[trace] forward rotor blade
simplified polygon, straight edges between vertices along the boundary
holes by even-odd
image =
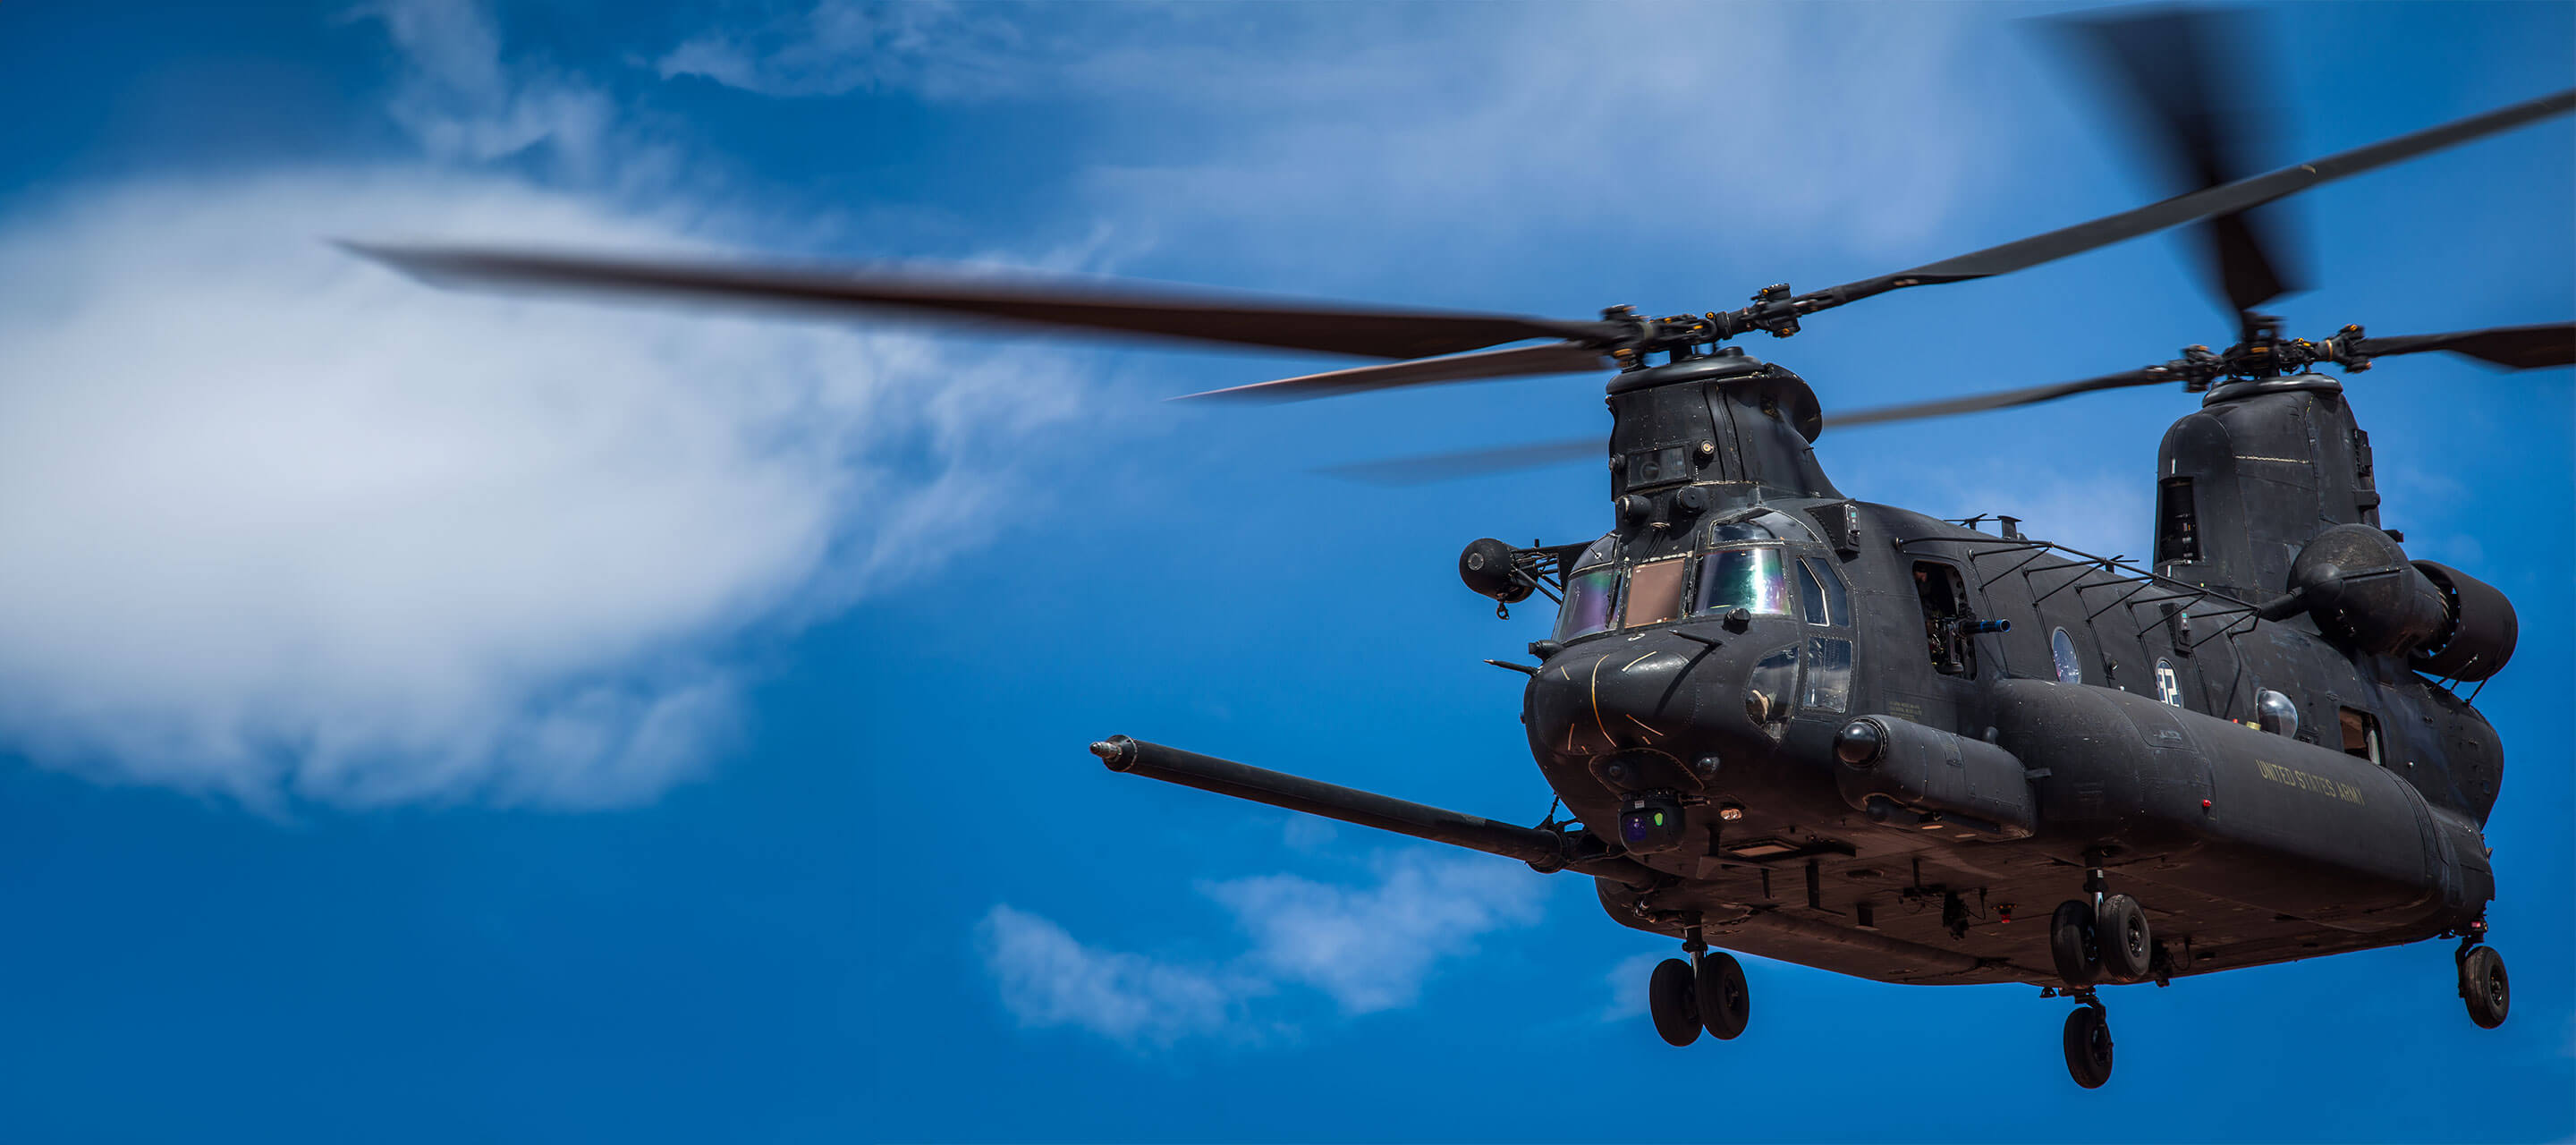
[[[2369,357],[2444,350],[2515,370],[2576,365],[2576,322],[2561,322],[2426,335],[2362,338],[2358,350]]]
[[[2139,125],[2178,193],[2228,184],[2256,172],[2250,138],[2256,133],[2251,106],[2234,77],[2257,74],[2231,47],[2259,41],[2244,15],[2219,10],[2160,8],[2054,20],[2048,26],[2103,66],[2086,69],[2087,75],[2125,92]],[[2299,284],[2289,276],[2279,253],[2287,249],[2270,210],[2222,212],[2194,227],[2215,291],[2240,317]]]
[[[1268,403],[1296,401],[1388,388],[1500,377],[1588,372],[1613,368],[1617,363],[1599,351],[1574,344],[1563,343],[1502,349],[1347,369],[1184,395],[1173,400],[1213,399]]]
[[[2180,375],[2164,367],[2151,367],[2094,378],[1917,403],[1881,407],[1825,416],[1825,427],[1829,428],[1910,420],[2015,407],[2039,403],[2089,392],[2158,384],[2180,380]]]
[[[1315,471],[1371,484],[1405,486],[1603,458],[1607,456],[1606,436],[1502,447],[1321,467]]]
[[[667,297],[837,311],[897,311],[916,315],[984,318],[1020,325],[1388,358],[1420,358],[1534,338],[1603,340],[1623,329],[1603,322],[1567,322],[1503,315],[1319,305],[1155,290],[1113,281],[1033,278],[997,279],[872,270],[821,271],[481,248],[342,242],[343,247],[436,284]]]
[[[2164,200],[2154,204],[1919,267],[1800,296],[1802,314],[1828,308],[1900,288],[1977,279],[2023,269],[2182,224],[2249,209],[2299,191],[2576,109],[2575,88],[2308,162]]]

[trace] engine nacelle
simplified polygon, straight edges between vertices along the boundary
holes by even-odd
[[[2414,568],[2441,594],[2445,618],[2435,635],[2418,648],[2410,659],[2411,668],[2431,676],[2468,681],[2482,681],[2496,674],[2510,659],[2518,640],[2518,617],[2502,591],[2455,569],[2430,561],[2414,561]]]
[[[2329,528],[2306,543],[2292,564],[2288,588],[2303,597],[2306,610],[2324,636],[2357,651],[2375,655],[2403,655],[2428,645],[2441,633],[2447,616],[2441,591],[2409,561],[2399,544],[2384,531],[2367,525],[2347,524]]]

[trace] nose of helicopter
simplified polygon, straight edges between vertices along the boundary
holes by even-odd
[[[1712,697],[1724,693],[1725,659],[1717,643],[1663,631],[1577,645],[1552,656],[1531,679],[1525,697],[1525,718],[1533,746],[1550,755],[1597,756],[1635,748],[1674,750],[1706,737]]]

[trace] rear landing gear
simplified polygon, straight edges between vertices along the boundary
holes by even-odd
[[[2065,1060],[2071,1077],[2081,1087],[2093,1090],[2105,1084],[2111,1075],[2113,1063],[2113,1042],[2107,1026],[2107,1014],[2101,1003],[2087,992],[2082,998],[2083,1004],[2070,1013],[2063,1027],[2062,1038]]]
[[[2458,956],[2460,993],[2472,1021],[2482,1028],[2493,1029],[2503,1024],[2509,1012],[2510,1000],[2509,981],[2503,961],[2493,948],[2481,945],[2464,945]]]

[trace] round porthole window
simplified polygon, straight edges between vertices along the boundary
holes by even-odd
[[[2062,626],[2052,631],[2051,644],[2057,678],[2061,683],[2072,684],[2081,683],[2081,671],[2072,639]]]

